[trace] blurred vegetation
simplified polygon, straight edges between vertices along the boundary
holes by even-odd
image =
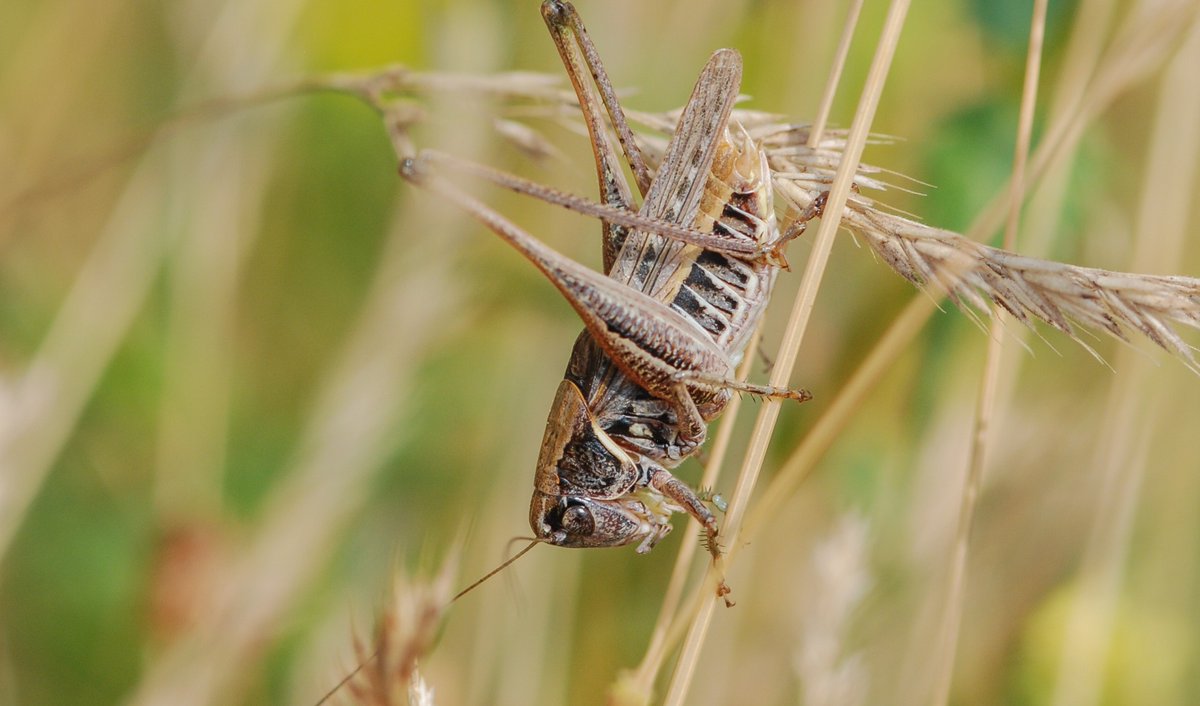
[[[309,74],[401,63],[424,70],[562,72],[533,0],[178,2],[102,0],[8,0],[0,5],[0,381],[0,496],[32,477],[31,504],[9,510],[0,531],[0,704],[174,703],[313,703],[349,667],[352,624],[365,633],[397,569],[430,574],[457,550],[462,586],[498,563],[511,537],[527,534],[526,504],[546,410],[580,324],[541,277],[487,232],[398,183],[393,152],[376,115],[347,97],[313,94],[173,125],[145,144],[138,142],[200,100],[244,95]],[[1123,355],[1108,340],[1095,343],[1115,372],[1051,331],[1009,355],[1010,401],[1001,419],[976,526],[953,704],[1192,704],[1200,700],[1200,546],[1198,448],[1200,381],[1164,354]],[[873,581],[841,649],[860,656],[868,704],[924,703],[932,638],[986,337],[965,316],[947,310],[901,358],[797,496],[754,542],[730,577],[739,606],[719,614],[689,703],[798,703],[805,677],[795,664],[806,638],[804,613],[828,587],[813,576],[812,553],[846,512],[863,516],[869,538],[860,562]],[[423,671],[440,704],[599,704],[619,673],[641,660],[671,566],[675,536],[651,554],[539,550],[453,608]],[[1008,176],[1023,67],[1028,3],[934,0],[913,7],[874,128],[901,141],[867,151],[867,161],[917,180],[925,196],[894,190],[878,198],[931,224],[964,230]],[[683,103],[706,56],[719,45],[743,52],[748,106],[806,119],[814,113],[845,12],[842,2],[579,1],[611,76],[637,108],[661,111]],[[1158,73],[1125,94],[1081,137],[1045,255],[1090,266],[1129,270]],[[794,381],[814,390],[816,402],[784,411],[766,472],[782,463],[907,301],[919,295],[846,238],[836,248]],[[1119,379],[1139,380],[1137,443],[1145,471],[1132,498],[1114,612],[1093,601],[1078,574],[1092,528],[1126,521],[1106,515],[1098,479],[1106,400]],[[563,129],[542,125],[569,159],[533,165],[489,135],[486,103],[433,105],[419,141],[585,194],[595,191],[586,144]],[[484,196],[563,253],[598,266],[597,224],[503,194]],[[1077,605],[1095,611],[1094,700],[1062,697],[1062,644]],[[869,2],[832,116],[848,126],[886,6]],[[1081,7],[1053,2],[1042,91],[1049,102]],[[251,587],[243,602],[273,609],[228,623],[226,592]],[[1200,277],[1200,250],[1192,244],[1168,272]],[[765,348],[778,345],[784,307],[769,316]],[[799,276],[784,274],[777,298],[788,300]],[[809,242],[794,243],[792,263],[802,262]],[[696,530],[678,518],[676,536]]]

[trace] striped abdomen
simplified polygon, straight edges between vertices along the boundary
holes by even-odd
[[[778,267],[749,257],[743,258],[672,241],[657,235],[640,233],[627,239],[611,275],[652,294],[694,323],[736,363],[766,307]],[[577,342],[565,377],[579,385],[600,427],[620,445],[671,467],[691,451],[678,445],[678,420],[673,404],[656,397],[623,375],[585,330]],[[760,245],[770,244],[778,237],[765,155],[736,124],[737,138],[726,135],[719,145],[694,225],[697,229]],[[715,418],[724,404],[706,407],[705,419]]]
[[[745,347],[767,304],[778,268],[763,261],[709,250],[698,250],[670,302],[672,308],[694,321],[736,361]],[[778,238],[770,178],[765,154],[739,126],[733,125],[736,136],[727,135],[718,148],[695,225],[699,229],[727,237],[732,241],[766,245]]]

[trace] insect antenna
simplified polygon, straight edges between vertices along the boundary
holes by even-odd
[[[378,657],[379,653],[377,648],[367,659],[362,661],[357,665],[336,684],[323,695],[313,706],[321,706],[324,704],[358,675],[365,666]]]
[[[498,566],[462,590],[450,599],[449,603],[452,604],[460,598],[502,571],[527,553],[536,545],[543,543],[543,540],[536,538],[517,537],[510,541],[510,546],[512,542],[528,539],[530,540],[528,545],[510,558],[504,561]]]

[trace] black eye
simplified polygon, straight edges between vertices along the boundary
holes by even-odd
[[[563,513],[561,519],[561,526],[569,535],[591,535],[595,529],[595,523],[591,512],[585,507],[581,505],[570,505]]]

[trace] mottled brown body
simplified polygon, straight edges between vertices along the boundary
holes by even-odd
[[[564,546],[604,546],[640,542],[639,551],[647,551],[670,530],[668,519],[672,511],[686,510],[702,523],[715,540],[715,519],[693,491],[667,471],[698,450],[706,435],[706,424],[720,414],[731,397],[730,389],[710,382],[688,388],[691,406],[669,386],[652,390],[624,371],[621,362],[606,352],[604,344],[587,329],[578,337],[551,411],[538,468],[530,521],[538,535]],[[706,371],[711,377],[729,378],[766,306],[777,271],[765,258],[712,250],[639,231],[622,239],[608,271],[609,278],[666,304],[683,321],[682,328],[716,355]],[[765,155],[737,125],[723,126],[692,223],[697,230],[766,248],[778,240]],[[695,364],[692,360],[671,361],[682,371]],[[633,365],[650,366],[640,357],[633,357]]]
[[[716,519],[697,494],[669,471],[698,450],[707,435],[707,423],[723,411],[734,389],[804,400],[808,393],[762,387],[734,381],[734,368],[765,309],[778,268],[777,248],[781,243],[773,209],[770,175],[763,150],[729,116],[740,86],[741,58],[734,50],[718,50],[707,63],[652,179],[598,58],[573,7],[560,0],[546,0],[541,10],[575,89],[594,148],[602,205],[604,273],[595,272],[557,253],[497,213],[429,172],[428,164],[446,158],[430,153],[402,162],[402,175],[454,200],[529,259],[577,311],[584,324],[552,406],[536,471],[529,523],[539,539],[564,547],[616,546],[633,543],[644,553],[670,531],[669,515],[686,510],[705,527],[713,556],[718,555]],[[471,167],[472,172],[513,189],[570,206],[568,197],[508,175]],[[606,110],[644,201],[633,219],[634,200],[603,118]]]

